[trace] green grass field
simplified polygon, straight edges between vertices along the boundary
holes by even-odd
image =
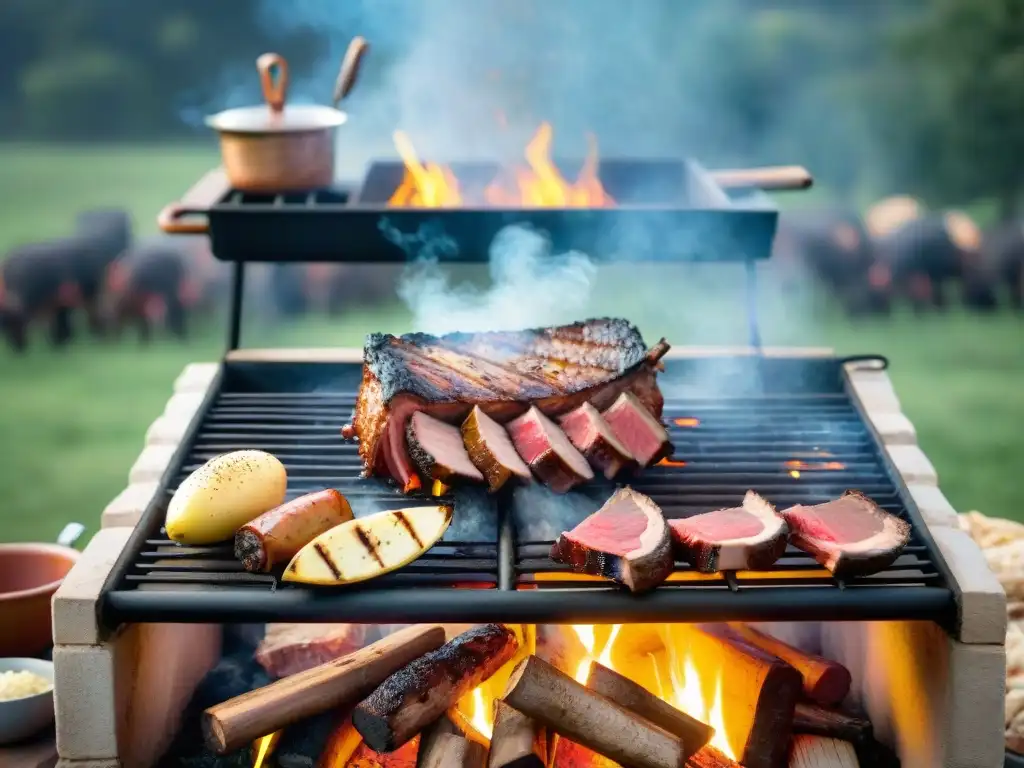
[[[125,485],[127,472],[141,448],[146,427],[159,415],[177,373],[190,361],[218,359],[224,336],[220,322],[210,319],[187,345],[162,340],[142,349],[130,337],[116,345],[83,341],[60,353],[38,344],[22,359],[0,350],[0,540],[52,539],[66,521],[77,520],[94,528],[103,507]],[[892,377],[906,412],[918,429],[920,443],[938,469],[942,487],[958,510],[979,509],[988,514],[1024,519],[1017,497],[1024,456],[1024,321],[1007,313],[983,319],[960,313],[922,319],[900,314],[891,319],[852,324],[821,303],[788,297],[766,283],[762,291],[765,343],[832,345],[841,353],[877,352],[890,356]],[[120,204],[133,211],[140,230],[148,231],[158,208],[179,194],[217,159],[208,151],[183,148],[88,149],[0,146],[0,164],[10,181],[0,187],[0,247],[69,230],[74,214],[83,207]],[[637,321],[647,336],[667,335],[674,343],[742,343],[743,318],[732,268],[692,269],[653,270],[636,267],[600,275],[586,312],[623,313]],[[386,308],[337,320],[313,319],[282,327],[248,322],[244,340],[251,345],[307,345],[359,344],[368,330],[406,330],[409,316],[403,311]]]

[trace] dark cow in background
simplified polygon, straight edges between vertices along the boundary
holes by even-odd
[[[838,298],[849,313],[858,314],[888,310],[890,290],[888,271],[876,263],[872,242],[862,221],[855,213],[838,210],[815,210],[782,214],[780,218],[775,244],[775,255],[782,263],[782,269],[794,278],[808,272],[828,290],[832,296]]]
[[[23,352],[27,349],[29,327],[34,323],[45,323],[50,325],[50,341],[55,346],[62,346],[72,339],[71,313],[81,300],[67,241],[54,241],[20,246],[12,250],[0,264],[0,323],[5,338],[16,351]]]
[[[140,341],[146,342],[151,338],[153,326],[161,323],[174,335],[181,339],[187,338],[187,314],[198,307],[204,295],[204,274],[197,265],[198,257],[194,250],[205,247],[201,240],[161,235],[138,241],[109,271],[103,303],[104,315],[115,336],[119,337],[126,325],[134,324],[138,329]]]
[[[1007,290],[1011,306],[1018,311],[1024,310],[1024,221],[1012,220],[1001,223],[985,234],[983,249],[986,263]]]
[[[942,213],[929,213],[903,223],[875,240],[876,258],[890,270],[894,296],[909,300],[915,311],[922,312],[929,308],[944,310],[950,305],[949,290],[953,284],[960,283],[964,305],[976,311],[989,311],[997,308],[994,274],[982,254],[982,233],[972,220],[963,213],[953,211]]]
[[[76,219],[76,230],[73,238],[78,244],[72,257],[75,276],[90,331],[97,336],[103,335],[104,330],[101,319],[100,300],[108,272],[119,258],[126,253],[132,242],[132,224],[128,212],[116,209],[99,209],[82,212]]]

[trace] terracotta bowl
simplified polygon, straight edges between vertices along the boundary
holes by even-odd
[[[52,644],[51,598],[63,579],[76,563],[80,554],[77,550],[54,544],[28,543],[24,544],[0,544],[0,625],[4,628],[0,635],[0,657],[31,657],[41,653]]]

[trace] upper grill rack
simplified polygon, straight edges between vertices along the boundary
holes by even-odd
[[[547,557],[554,535],[600,505],[612,486],[596,484],[573,496],[574,518],[536,488],[493,497],[473,488],[446,500],[455,504],[455,519],[441,542],[420,559],[393,574],[347,588],[312,588],[280,583],[274,575],[248,574],[233,558],[230,544],[181,548],[164,538],[160,528],[170,495],[187,474],[215,454],[242,448],[259,448],[276,454],[289,470],[288,498],[332,486],[349,496],[357,515],[411,503],[381,482],[358,479],[361,467],[355,446],[341,441],[338,428],[350,419],[360,366],[340,364],[227,363],[162,481],[163,491],[146,511],[103,590],[102,615],[110,626],[125,621],[348,621],[381,622],[456,621],[594,622],[718,620],[953,619],[954,603],[946,571],[915,509],[907,504],[860,413],[842,388],[839,361],[772,361],[752,357],[746,389],[733,398],[712,397],[686,386],[694,361],[669,361],[660,382],[666,394],[665,415],[681,466],[653,466],[631,484],[675,517],[735,504],[750,487],[779,507],[822,502],[855,487],[912,525],[912,540],[896,564],[874,576],[837,582],[806,554],[792,549],[769,571],[706,576],[679,562],[669,581],[647,596],[633,596],[606,582],[573,574]]]

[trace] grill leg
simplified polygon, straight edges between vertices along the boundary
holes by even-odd
[[[757,292],[758,287],[757,278],[757,261],[749,260],[745,262],[746,270],[746,295],[749,344],[754,350],[760,352],[762,348],[762,343],[759,325],[758,299]]]
[[[238,261],[233,264],[232,273],[229,330],[227,343],[228,351],[239,349],[240,341],[242,308],[244,285],[244,262]]]

